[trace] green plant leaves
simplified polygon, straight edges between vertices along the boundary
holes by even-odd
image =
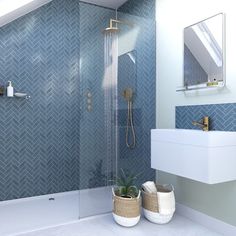
[[[134,182],[137,178],[139,175],[128,174],[122,169],[121,168],[120,177],[116,177],[115,181],[116,181],[117,186],[115,189],[115,193],[117,196],[126,197],[132,197],[134,198],[138,196],[139,190],[134,184]]]

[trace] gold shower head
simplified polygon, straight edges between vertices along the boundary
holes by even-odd
[[[110,27],[106,28],[103,32],[105,33],[112,32],[113,33],[121,31],[116,27],[113,27],[111,28]]]

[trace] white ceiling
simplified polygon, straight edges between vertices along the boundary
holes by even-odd
[[[0,27],[24,15],[53,0],[0,0]],[[114,9],[118,8],[126,2],[128,0],[81,0],[81,1],[97,5]]]
[[[0,27],[24,15],[48,3],[53,0],[0,0]]]
[[[119,8],[120,6],[124,4],[127,0],[81,0],[81,1],[97,5],[110,8],[115,9]]]

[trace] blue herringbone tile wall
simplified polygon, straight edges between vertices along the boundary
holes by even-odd
[[[184,85],[187,86],[196,85],[196,81],[198,84],[203,83],[208,81],[208,75],[201,66],[197,60],[186,45],[184,45]]]
[[[128,13],[129,14],[152,19],[155,20],[155,5],[156,1],[154,0],[129,0],[121,6],[118,10],[124,13]]]
[[[104,100],[102,86],[102,81],[104,74],[104,36],[101,32],[109,24],[109,18],[115,18],[115,12],[111,10],[97,7],[89,4],[81,3],[80,6],[80,29],[81,33],[80,44],[81,67],[80,76],[81,105],[80,136],[80,189],[104,186],[112,173],[106,173],[112,171],[111,166],[112,157],[107,160],[105,137],[104,108]],[[133,80],[133,72],[128,76],[123,66],[122,73],[119,73],[118,85],[119,95],[118,99],[119,103],[119,115],[118,119],[119,127],[119,150],[118,169],[122,168],[127,169],[136,174],[142,172],[142,178],[139,178],[139,184],[146,180],[155,178],[155,171],[151,170],[150,165],[150,129],[155,127],[155,21],[133,15],[124,14],[120,12],[118,16],[121,19],[128,19],[133,22],[136,22],[141,30],[137,38],[135,48],[137,55],[137,76]],[[126,149],[125,140],[125,123],[127,111],[127,105],[121,95],[122,89],[127,86],[131,86],[135,87],[136,93],[134,105],[134,121],[137,133],[137,147],[133,150]],[[93,108],[91,112],[86,111],[86,93],[91,91]],[[123,61],[119,59],[119,68]],[[123,37],[121,33],[118,37]],[[93,23],[90,22],[93,18]]]
[[[137,12],[133,15],[119,12],[118,17],[119,19],[131,22],[135,22],[135,27],[137,27],[139,33],[136,38],[136,43],[133,48],[136,53],[136,81],[125,81],[133,79],[126,76],[121,72],[119,76],[118,87],[133,86],[135,92],[134,103],[134,123],[136,131],[137,144],[135,149],[131,150],[126,147],[125,140],[125,126],[127,110],[127,104],[122,96],[120,91],[118,100],[119,104],[119,150],[118,169],[123,168],[134,174],[140,173],[141,175],[136,184],[140,184],[147,180],[155,180],[155,171],[151,169],[150,150],[150,129],[155,128],[156,116],[155,114],[156,110],[156,76],[155,43],[155,18],[151,19],[139,17],[144,15]],[[145,12],[148,2],[152,6],[153,1],[144,1],[144,5],[139,5],[139,12]],[[120,37],[125,37],[130,28],[121,27]],[[135,6],[133,9],[131,4],[130,12],[135,11]],[[135,14],[141,14],[138,16]]]
[[[79,120],[80,116],[79,105],[79,91],[78,87],[79,73],[79,0],[55,0],[50,3],[5,26],[0,29],[0,83],[5,85],[8,80],[12,81],[15,88],[19,91],[27,92],[31,96],[30,100],[0,97],[0,118],[1,122],[0,149],[0,200],[12,199],[65,191],[79,189],[79,177],[78,173],[79,167],[78,155],[79,151]]]
[[[236,131],[236,104],[234,103],[231,103],[227,104],[215,104],[207,105],[185,106],[177,106],[176,109],[176,128],[191,129],[200,129],[192,125],[192,120],[197,120],[197,121],[201,119],[205,116],[209,116],[210,118],[210,129],[212,130],[229,131]]]
[[[79,189],[102,186],[106,183],[108,176],[103,176],[110,164],[105,158],[104,120],[104,99],[102,91],[102,81],[104,70],[104,38],[101,32],[108,24],[110,17],[115,18],[115,11],[83,3],[76,0],[53,0],[52,2],[21,18],[5,26],[0,29],[0,83],[5,85],[8,80],[12,81],[14,86],[17,90],[26,92],[32,96],[30,100],[0,97],[0,115],[2,132],[0,138],[0,200],[5,200]],[[143,173],[142,181],[154,178],[155,172],[150,169],[150,129],[155,127],[155,21],[136,16],[138,14],[143,15],[146,10],[146,5],[137,12],[134,8],[135,15],[120,14],[124,18],[131,19],[139,24],[141,29],[135,48],[137,52],[137,96],[135,100],[135,119],[137,134],[137,148],[133,151],[127,150],[124,145],[124,127],[120,121],[120,137],[123,137],[120,146],[120,153],[119,166],[124,168]],[[92,94],[93,112],[86,112],[86,94],[89,90]]]
[[[80,3],[80,55],[81,59],[80,76],[81,111],[80,128],[80,189],[99,187],[107,184],[107,180],[112,178],[106,173],[111,171],[110,164],[112,157],[107,157],[106,149],[105,146],[107,145],[105,137],[106,133],[105,116],[103,84],[104,72],[104,34],[101,32],[109,25],[109,19],[115,17],[115,11],[97,6],[84,3]],[[89,113],[87,110],[87,99],[86,95],[89,91],[92,96],[92,109]]]

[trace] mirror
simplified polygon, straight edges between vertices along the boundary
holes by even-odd
[[[205,88],[220,87],[224,86],[225,83],[224,78],[224,29],[223,14],[221,13],[202,21],[198,23],[185,28],[184,31],[184,82],[182,90],[189,90]]]

